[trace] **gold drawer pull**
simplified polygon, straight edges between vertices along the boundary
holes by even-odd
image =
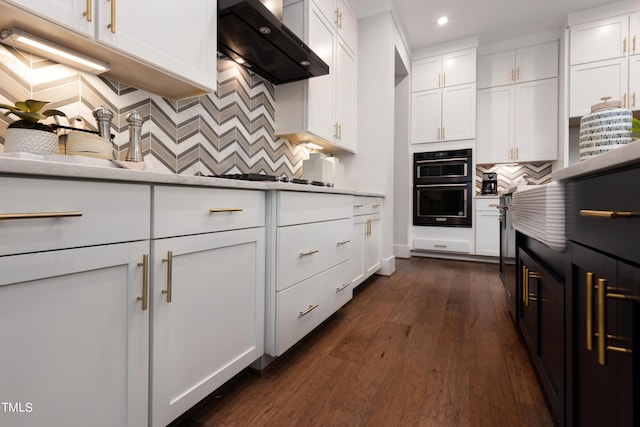
[[[310,250],[305,252],[301,252],[300,255],[300,257],[303,257],[311,255],[319,252],[319,250],[317,250],[313,249],[315,250]]]
[[[594,274],[591,272],[587,272],[586,275],[586,342],[586,346],[587,350],[592,351],[593,349],[593,290],[594,288],[593,284]]]
[[[352,206],[355,208],[361,208],[365,206],[362,204],[357,204]]]
[[[435,244],[434,247],[437,248],[447,248],[447,245],[437,244]]]
[[[28,219],[56,218],[73,217],[78,217],[83,215],[83,213],[79,211],[70,211],[68,212],[49,212],[27,213],[22,213],[0,214],[0,220]]]
[[[142,301],[142,310],[145,311],[148,309],[148,303],[149,297],[148,299],[149,283],[149,255],[144,253],[142,263],[138,263],[138,266],[143,266],[143,276],[142,280],[143,284],[142,291],[142,296],[137,297],[137,301],[138,300]]]
[[[620,217],[624,217],[624,218],[640,216],[640,212],[622,211],[612,211],[590,210],[580,210],[579,213],[581,216],[590,217],[604,218],[615,219]]]
[[[523,296],[523,300],[525,307],[529,305],[529,283],[528,281],[529,277],[528,272],[528,268],[525,266],[522,267],[523,271],[522,277],[523,285],[523,290],[522,294]]]
[[[83,14],[88,22],[92,22],[92,6],[93,0],[86,0],[86,10]]]
[[[338,287],[336,292],[338,292],[338,293],[342,291],[347,288],[350,284],[351,283],[346,283],[342,285],[343,286]]]
[[[606,365],[606,303],[605,297],[606,297],[607,280],[605,279],[599,278],[597,288],[597,337],[598,345],[597,356],[598,364],[602,365]]]
[[[337,246],[341,246],[351,242],[351,240],[342,240],[337,242]]]
[[[372,208],[377,208],[381,206],[380,204],[374,204],[373,203]]]
[[[110,29],[111,33],[115,34],[116,32],[116,0],[107,0],[111,2],[111,22],[106,27]]]
[[[496,207],[496,208],[500,205],[496,204],[488,204],[488,207]]]
[[[212,208],[208,210],[211,213],[218,213],[237,212],[242,212],[243,210],[243,208]]]
[[[314,304],[316,305],[309,305],[307,309],[299,312],[300,317],[304,317],[305,316],[318,307],[318,304]]]
[[[167,258],[162,260],[167,263],[167,288],[161,291],[164,295],[165,293],[167,297],[167,303],[172,303],[172,257],[173,259],[172,251],[167,251]]]

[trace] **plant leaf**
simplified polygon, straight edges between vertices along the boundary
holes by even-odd
[[[40,111],[43,107],[49,103],[50,102],[40,101],[31,99],[24,101],[27,106],[27,111],[36,113]]]
[[[63,112],[59,110],[54,109],[50,109],[42,112],[43,115],[47,117],[56,116],[61,116],[66,117],[66,114]]]
[[[29,108],[26,102],[19,101],[15,103],[15,108],[20,111],[27,112],[29,111]]]

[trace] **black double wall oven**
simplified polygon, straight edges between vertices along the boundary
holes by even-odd
[[[471,149],[414,153],[413,190],[413,225],[422,226],[472,227],[472,193],[474,186],[474,175]]]

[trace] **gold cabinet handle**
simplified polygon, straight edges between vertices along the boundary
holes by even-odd
[[[357,204],[352,206],[357,209],[357,208],[361,208],[365,206],[362,204]]]
[[[334,125],[334,139],[338,139],[338,124],[337,121]]]
[[[636,37],[634,34],[632,41],[632,50],[635,55],[636,47]]]
[[[611,219],[635,217],[640,216],[640,212],[624,211],[613,211],[591,210],[580,210],[579,213],[582,216],[588,217],[603,218]]]
[[[445,87],[446,87],[446,72],[443,72],[442,75],[443,76],[442,81],[442,86]]]
[[[243,210],[243,208],[212,208],[208,210],[211,213],[218,213],[237,212],[242,212]]]
[[[107,0],[111,2],[111,22],[107,26],[111,31],[111,33],[115,34],[116,32],[116,0]]]
[[[381,206],[381,204],[374,204],[373,203],[372,208],[377,208]]]
[[[631,107],[636,107],[636,92],[633,92],[632,97],[632,103]]]
[[[515,150],[515,160],[519,160],[519,147],[516,147]]]
[[[319,306],[320,305],[317,304],[313,305],[309,305],[307,309],[299,312],[300,317],[304,317]]]
[[[443,125],[442,130],[442,140],[445,140],[446,139],[445,132],[445,128]]]
[[[167,288],[161,291],[164,295],[165,293],[167,298],[167,303],[172,303],[172,260],[173,256],[172,251],[167,251],[167,258],[163,259],[163,262],[167,262]]]
[[[439,88],[442,87],[441,77],[441,73],[438,73],[438,86]]]
[[[625,37],[623,41],[623,54],[626,54],[627,50],[627,37]]]
[[[141,266],[143,268],[142,289],[142,296],[137,297],[137,301],[138,300],[142,301],[142,310],[145,311],[148,309],[148,304],[149,296],[148,298],[149,286],[149,255],[144,253],[142,263],[138,263],[138,266]]]
[[[83,11],[83,16],[85,16],[87,21],[90,22],[92,22],[92,6],[93,0],[86,0],[86,9],[84,13]]]
[[[341,246],[351,242],[351,240],[342,240],[337,242],[337,246]]]
[[[300,252],[299,256],[302,257],[308,256],[319,252],[319,250],[315,249],[314,250],[310,250],[305,252]]]
[[[623,96],[623,108],[627,108],[627,94],[626,92]]]
[[[511,81],[515,82],[515,69],[512,68],[511,71]]]
[[[519,81],[520,79],[520,69],[521,68],[517,67],[516,72],[516,81]]]
[[[437,248],[447,248],[447,245],[438,244],[434,244],[434,247]]]
[[[14,213],[0,214],[0,220],[30,219],[62,218],[69,217],[79,217],[83,215],[83,213],[79,211],[69,211],[67,212],[47,212],[25,213]]]
[[[598,364],[602,365],[606,365],[606,302],[605,300],[607,283],[606,279],[598,278],[597,295],[597,326],[598,352],[597,354]]]
[[[528,268],[525,266],[523,266],[523,272],[522,276],[523,284],[523,301],[526,308],[529,304],[529,281]]]
[[[488,204],[488,207],[497,207],[500,205],[496,204]]]
[[[347,288],[350,284],[351,283],[346,283],[336,288],[336,292],[338,293],[342,291]]]
[[[591,272],[587,272],[586,275],[586,308],[585,312],[586,328],[586,347],[588,351],[593,351],[593,291],[594,287],[593,284],[594,274]]]
[[[527,273],[528,274],[527,281],[527,291],[529,291],[530,287],[529,279],[541,279],[543,276],[539,273],[534,271],[528,270]],[[528,292],[528,301],[538,301],[538,296],[539,295]]]
[[[341,140],[341,123],[338,123],[338,134],[337,139]]]

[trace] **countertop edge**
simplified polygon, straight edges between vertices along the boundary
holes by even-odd
[[[579,162],[554,172],[551,177],[552,181],[563,181],[612,170],[623,168],[635,164],[640,164],[640,141],[635,141],[619,148]]]
[[[0,156],[0,175],[7,175],[27,177],[39,177],[66,178],[88,180],[112,181],[145,184],[178,185],[241,189],[289,191],[341,194],[372,197],[385,197],[385,194],[342,188],[314,186],[289,183],[244,181],[202,176],[192,176],[147,170],[141,170],[126,169],[110,166],[110,162],[105,162],[103,166],[72,163],[62,163],[45,160],[5,157]]]

